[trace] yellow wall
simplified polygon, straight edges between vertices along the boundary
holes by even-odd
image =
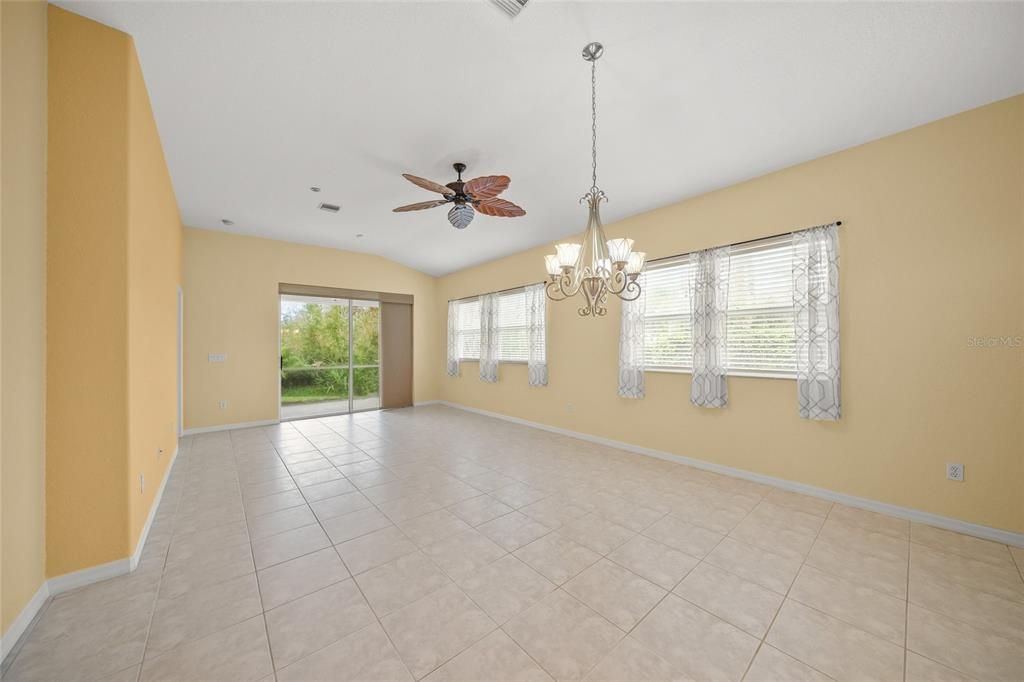
[[[127,557],[134,546],[172,451],[176,407],[174,347],[176,310],[175,295],[180,263],[174,231],[181,226],[130,36],[53,6],[49,10],[49,106],[47,428],[47,566],[50,577]],[[148,473],[145,493],[140,492],[138,473]],[[157,460],[155,450],[163,446],[165,456]]]
[[[45,278],[46,218],[46,63],[46,4],[42,2],[1,2],[2,46],[2,171],[2,237],[0,241],[2,256],[2,366],[0,469],[2,473],[0,512],[2,544],[0,564],[0,632],[5,632],[45,580],[45,412],[46,282]]]
[[[178,331],[177,294],[181,281],[182,227],[175,196],[139,63],[133,49],[129,57],[129,124],[128,315],[128,361],[129,450],[128,481],[131,504],[130,536],[134,550],[177,444],[178,382]],[[140,474],[146,482],[144,489],[140,487]]]
[[[437,357],[439,353],[436,318],[435,279],[380,257],[318,247],[186,228],[184,249],[185,427],[189,428],[278,419],[279,346],[278,339],[278,285],[283,282],[414,295],[414,400],[418,402],[437,398]],[[207,362],[209,353],[226,353],[227,362],[212,364]],[[228,400],[227,409],[218,408],[219,400]]]
[[[728,409],[700,409],[688,404],[689,374],[647,373],[647,399],[634,402],[616,397],[619,305],[612,305],[605,319],[578,318],[572,303],[549,304],[549,387],[529,389],[524,365],[502,365],[499,384],[481,383],[475,363],[465,365],[459,379],[444,376],[444,324],[439,324],[436,366],[443,400],[1017,532],[1024,531],[1024,348],[969,348],[969,336],[1024,336],[1024,288],[1021,281],[1024,239],[1024,96],[1019,96],[623,221],[608,227],[608,237],[629,236],[653,258],[759,237],[841,219],[843,419],[837,423],[814,423],[798,419],[794,381],[731,377]],[[441,278],[437,294],[437,318],[444,321],[446,300],[541,280],[548,246]],[[965,463],[965,483],[945,480],[945,462]]]

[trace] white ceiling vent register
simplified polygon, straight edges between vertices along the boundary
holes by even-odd
[[[491,0],[491,2],[500,8],[511,17],[516,17],[527,4],[530,0]]]

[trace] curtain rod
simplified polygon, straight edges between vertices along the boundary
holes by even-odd
[[[770,239],[791,235],[796,233],[834,224],[839,227],[843,224],[841,220],[837,220],[832,223],[828,223],[801,229],[754,238],[729,244],[730,247],[739,246]],[[647,260],[647,264],[678,258],[689,255],[699,250],[680,253]],[[713,249],[719,247],[709,247]]]
[[[500,294],[521,289],[538,284],[546,284],[546,281],[542,281],[538,282],[533,282],[521,285],[511,287],[500,290],[471,295],[454,299],[448,299],[448,302],[465,300],[491,294]]]
[[[739,246],[759,241],[781,237],[794,234],[794,233],[834,224],[837,226],[843,225],[842,220],[836,220],[834,222],[771,235],[754,238],[729,244],[729,246]],[[496,291],[482,293],[454,299],[448,299],[448,302],[464,300],[490,294],[499,294],[521,289],[537,284],[546,284],[547,281],[533,282]],[[665,260],[673,259],[692,254],[695,251],[690,251],[652,259],[646,261],[648,264]]]

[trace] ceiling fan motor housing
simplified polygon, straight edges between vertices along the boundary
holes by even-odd
[[[453,164],[453,169],[457,172],[458,176],[457,180],[445,185],[455,193],[454,202],[457,204],[464,204],[469,198],[464,191],[464,183],[461,178],[461,173],[465,171],[467,167],[464,163],[458,162]]]

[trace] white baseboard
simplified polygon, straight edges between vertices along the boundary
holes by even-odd
[[[439,400],[428,400],[426,401],[414,402],[414,407],[418,407],[431,405],[438,404],[443,404],[443,401]]]
[[[83,569],[49,579],[48,583],[50,596],[54,596],[87,585],[130,573],[130,559],[126,557],[104,564]]]
[[[280,423],[279,419],[271,419],[269,420],[263,420],[211,426],[190,428],[183,431],[182,435],[185,436],[216,432],[236,429],[240,429],[271,425]]]
[[[49,598],[74,589],[129,573],[130,569],[130,559],[126,558],[84,569],[52,578],[43,583],[6,632],[2,635],[0,664],[15,646],[37,614]]]
[[[1024,534],[973,523],[932,513],[851,495],[702,460],[544,424],[442,400],[441,404],[458,409],[623,450],[678,463],[815,497],[957,532],[1010,545],[1024,547]]]
[[[137,567],[147,539],[179,452],[180,448],[176,447],[166,470],[160,488],[155,497],[135,551],[129,558],[122,559],[55,577],[45,581],[12,624],[0,639],[0,665],[17,643],[48,598],[75,589],[132,572]]]
[[[0,637],[0,666],[15,646],[46,602],[50,594],[48,582],[44,581],[6,631]]]
[[[153,501],[152,505],[135,550],[130,559],[130,571],[134,571],[138,565],[154,519],[161,502],[164,491],[169,480],[179,452],[180,447],[176,447],[169,463],[166,469],[159,489]]]

